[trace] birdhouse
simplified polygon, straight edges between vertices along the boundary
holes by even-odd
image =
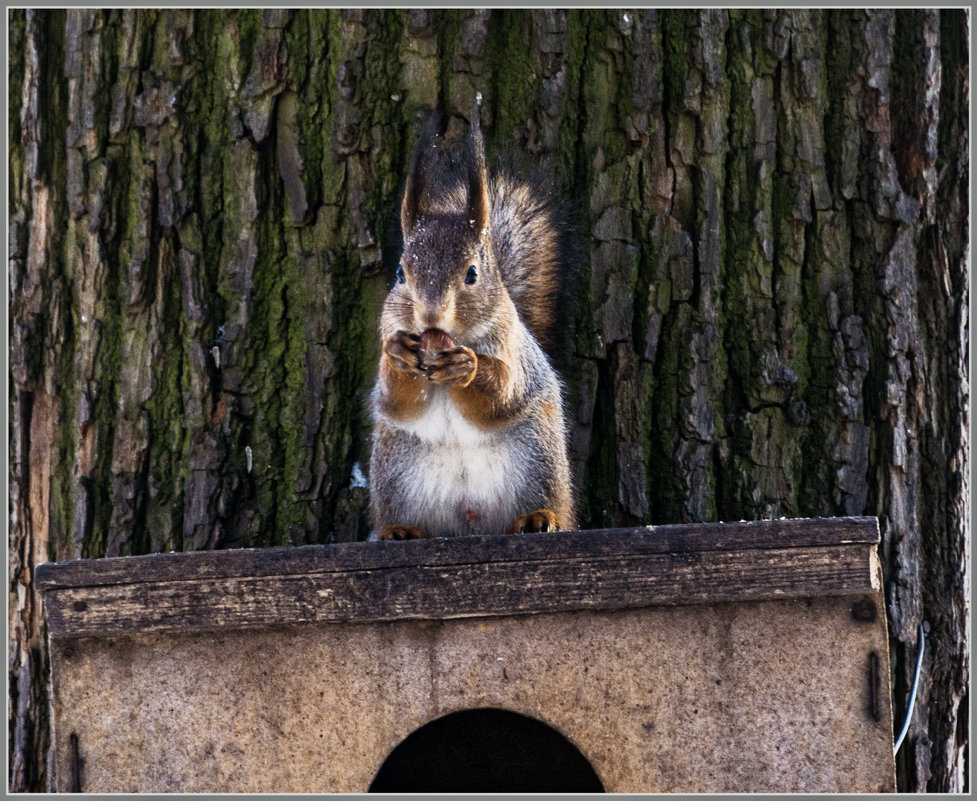
[[[51,643],[53,790],[112,792],[608,791],[613,792],[872,792],[895,790],[887,634],[875,517],[680,525],[539,534],[165,554],[44,564],[37,568]]]

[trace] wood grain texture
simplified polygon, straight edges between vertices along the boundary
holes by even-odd
[[[610,556],[622,553],[646,554],[804,547],[879,542],[878,520],[871,517],[686,524],[505,536],[479,536],[448,539],[425,539],[399,543],[375,542],[314,546],[190,552],[115,558],[75,560],[38,565],[34,578],[40,590],[100,585],[239,576],[247,577],[465,563],[565,559]]]
[[[482,618],[312,625],[53,641],[55,791],[71,790],[70,732],[79,733],[85,792],[364,793],[391,751],[426,724],[456,710],[502,708],[540,720],[569,739],[596,769],[606,792],[633,793],[848,793],[892,791],[895,787],[888,676],[880,677],[881,720],[869,712],[868,657],[874,651],[887,664],[885,618],[868,623],[854,619],[850,611],[865,595]],[[548,755],[534,747],[525,753],[528,764],[543,764]],[[421,773],[444,772],[422,757],[414,763]],[[479,784],[458,789],[489,790]]]
[[[54,638],[276,626],[294,623],[456,618],[591,609],[623,609],[665,604],[707,603],[879,592],[875,519],[845,520],[834,529],[825,521],[782,521],[661,527],[669,531],[629,529],[500,537],[484,537],[238,552],[177,554],[52,564],[38,568],[37,585],[43,588],[49,633]]]

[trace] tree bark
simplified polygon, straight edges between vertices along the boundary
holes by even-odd
[[[449,114],[449,136],[459,136],[477,92],[491,158],[501,150],[549,167],[574,203],[582,260],[569,279],[567,342],[562,361],[581,524],[588,527],[805,516],[878,515],[882,525],[896,719],[906,710],[921,622],[930,627],[915,714],[896,763],[902,791],[966,790],[969,579],[968,163],[969,26],[964,10],[508,10],[10,10],[10,692],[11,790],[44,790],[48,741],[45,632],[31,570],[41,561],[165,551],[349,541],[366,536],[366,491],[359,477],[370,447],[365,401],[377,364],[376,320],[397,259],[395,215],[419,119],[437,105]]]

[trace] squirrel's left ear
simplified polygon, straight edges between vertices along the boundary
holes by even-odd
[[[477,109],[476,107],[472,115],[467,158],[468,198],[468,219],[474,221],[474,226],[481,239],[481,232],[488,229],[491,209],[490,203],[484,144]]]
[[[422,213],[429,183],[432,179],[431,173],[442,125],[442,117],[438,111],[434,111],[422,130],[412,158],[404,195],[401,206],[401,224],[404,235],[413,228]]]

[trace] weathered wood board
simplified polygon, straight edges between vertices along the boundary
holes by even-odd
[[[495,707],[526,714],[562,732],[590,762],[608,792],[894,791],[894,771],[886,625],[874,517],[659,527],[498,537],[174,554],[47,564],[37,568],[51,640],[55,769],[52,789],[110,792],[364,792],[391,750],[423,724],[456,710]]]

